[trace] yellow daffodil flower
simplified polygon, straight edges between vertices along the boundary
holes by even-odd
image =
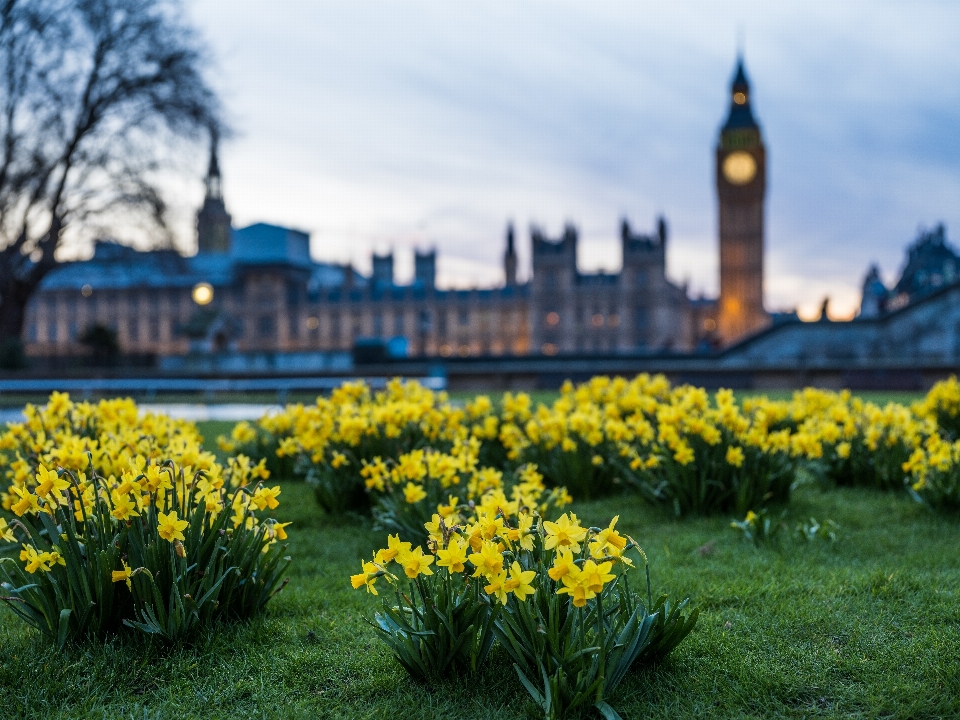
[[[524,571],[518,561],[514,561],[511,566],[510,573],[510,577],[503,585],[504,589],[509,592],[513,592],[519,601],[523,602],[528,595],[534,594],[535,590],[531,584],[536,576],[536,570],[530,570]]]
[[[467,552],[469,548],[469,544],[462,538],[458,535],[453,535],[447,547],[443,548],[437,550],[437,567],[447,567],[450,572],[463,572],[468,559]]]
[[[158,533],[160,537],[172,543],[175,540],[184,540],[185,538],[182,532],[190,523],[186,520],[179,520],[177,511],[172,511],[166,514],[162,512],[158,512]]]
[[[544,548],[550,550],[557,548],[569,548],[576,553],[580,551],[580,542],[586,538],[587,530],[580,526],[575,514],[571,513],[564,513],[556,522],[544,521],[543,526],[546,533]]]

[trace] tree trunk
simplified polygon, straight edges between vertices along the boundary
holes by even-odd
[[[22,283],[10,278],[0,286],[0,346],[12,340],[22,338],[27,304],[34,288],[28,288]]]
[[[64,224],[56,216],[53,223],[39,247],[42,252],[40,262],[32,263],[19,253],[19,247],[9,247],[4,251],[0,251],[0,346],[15,340],[22,340],[27,304],[48,272],[54,269],[57,264],[54,258],[54,253]]]

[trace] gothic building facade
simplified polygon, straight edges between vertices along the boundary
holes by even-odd
[[[947,240],[945,227],[942,223],[929,230],[921,230],[913,243],[907,248],[906,257],[900,277],[892,288],[888,288],[881,279],[879,267],[875,264],[869,268],[863,284],[862,300],[858,317],[864,319],[880,317],[923,299],[944,287],[956,284],[960,279],[960,255]]]
[[[584,273],[578,268],[578,230],[569,224],[558,238],[549,238],[537,226],[530,230],[532,273],[527,281],[519,282],[515,230],[508,226],[503,262],[504,284],[495,288],[449,291],[436,286],[436,253],[416,252],[414,281],[403,286],[395,281],[392,253],[372,256],[372,274],[364,275],[350,266],[313,261],[307,233],[264,223],[234,229],[224,201],[216,147],[211,152],[204,203],[197,216],[198,254],[186,258],[173,251],[141,251],[109,241],[97,242],[91,260],[65,263],[47,276],[28,308],[24,341],[28,355],[72,355],[86,352],[82,340],[91,327],[102,326],[114,330],[122,352],[162,356],[195,353],[241,353],[350,350],[362,341],[388,341],[412,356],[468,357],[490,355],[687,352],[731,342],[762,328],[769,322],[762,303],[763,226],[766,156],[760,130],[752,115],[749,88],[741,62],[732,83],[730,111],[716,150],[720,245],[720,300],[695,300],[667,276],[668,228],[662,217],[651,234],[636,233],[625,219],[621,224],[622,269],[616,273]]]

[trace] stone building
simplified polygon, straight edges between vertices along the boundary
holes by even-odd
[[[530,292],[531,346],[545,354],[636,351],[691,350],[697,344],[691,304],[685,289],[673,284],[666,276],[667,227],[664,218],[659,219],[656,233],[649,235],[635,234],[625,219],[621,224],[622,270],[618,273],[581,273],[577,266],[578,233],[575,227],[568,225],[559,239],[549,240],[537,227],[531,230],[533,269]]]
[[[552,240],[536,227],[531,228],[532,275],[525,283],[518,280],[516,238],[512,226],[507,229],[502,287],[447,291],[436,286],[436,252],[416,252],[414,282],[402,286],[395,281],[393,254],[374,255],[369,277],[348,266],[312,260],[309,235],[298,230],[260,223],[235,230],[224,202],[216,148],[211,152],[204,203],[197,216],[198,254],[188,258],[170,250],[141,251],[109,241],[98,241],[92,259],[64,264],[47,276],[28,307],[24,340],[28,356],[66,356],[87,353],[82,341],[87,331],[99,325],[113,330],[124,353],[160,356],[196,354],[351,351],[358,343],[383,342],[403,355],[452,357],[496,355],[688,352],[726,345],[766,326],[771,321],[763,308],[763,211],[766,165],[765,146],[751,110],[749,87],[741,61],[731,87],[731,106],[716,150],[720,248],[720,301],[689,298],[685,288],[670,281],[666,268],[667,224],[662,217],[651,234],[636,233],[625,219],[621,225],[622,269],[616,273],[584,273],[578,267],[578,230],[570,224]]]
[[[889,312],[900,309],[960,280],[960,256],[947,240],[945,227],[942,223],[930,230],[921,230],[913,243],[908,247],[901,276],[892,288],[887,288],[880,276],[879,268],[875,265],[871,266],[864,281],[861,305],[858,317],[863,319],[880,317]]]

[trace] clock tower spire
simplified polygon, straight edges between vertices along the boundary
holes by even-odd
[[[730,90],[730,105],[728,117],[721,130],[716,153],[716,177],[719,205],[720,290],[718,314],[718,332],[724,344],[729,344],[768,325],[770,320],[763,306],[764,203],[766,179],[766,153],[759,125],[754,118],[751,107],[751,93],[742,58],[738,58],[737,66]]]
[[[206,192],[203,206],[197,215],[198,253],[226,254],[230,252],[231,240],[231,217],[226,209],[222,194],[221,177],[218,159],[218,135],[212,131],[210,157],[207,176],[205,180]]]

